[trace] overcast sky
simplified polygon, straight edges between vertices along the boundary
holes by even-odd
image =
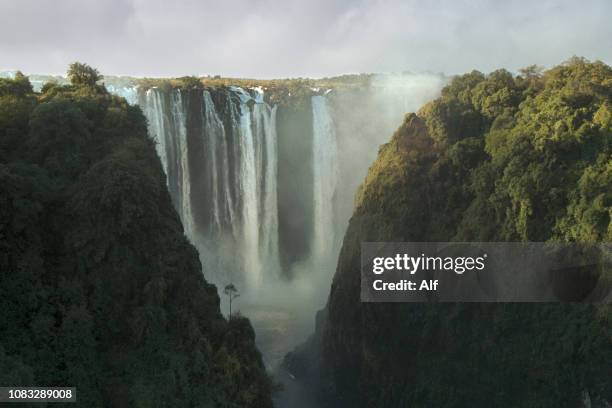
[[[452,0],[444,1],[420,0],[361,1],[357,0],[183,0],[0,0],[0,70],[19,69],[27,73],[63,74],[69,63],[76,60],[88,63],[107,75],[170,76],[216,74],[227,76],[265,78],[307,76],[316,77],[359,72],[428,71],[452,74],[477,69],[487,72],[500,66],[513,70],[534,63],[549,67],[575,55],[612,63],[612,0],[539,0],[517,1]]]

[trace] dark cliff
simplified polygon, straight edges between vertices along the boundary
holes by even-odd
[[[0,383],[7,385],[77,386],[79,406],[148,407],[176,406],[271,407],[271,385],[254,342],[254,332],[248,320],[237,316],[228,322],[220,313],[217,289],[204,280],[196,250],[188,242],[170,199],[162,167],[147,133],[145,119],[140,110],[94,84],[46,85],[40,94],[33,93],[27,78],[19,75],[15,80],[0,79],[0,305]]]
[[[532,67],[515,76],[502,70],[486,75],[476,72],[457,77],[443,90],[441,97],[422,108],[418,114],[410,114],[380,152],[357,196],[356,207],[346,233],[328,302],[312,339],[285,359],[288,366],[298,376],[310,381],[330,406],[363,407],[579,407],[586,391],[595,402],[612,399],[612,309],[607,305],[545,304],[360,304],[360,242],[365,241],[609,241],[612,237],[612,194],[611,122],[612,70],[608,65],[575,59],[543,73]]]

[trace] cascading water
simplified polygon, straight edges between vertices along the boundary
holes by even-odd
[[[269,111],[261,116],[263,123],[262,130],[262,134],[267,136],[263,138],[264,144],[262,151],[262,163],[268,163],[264,168],[262,180],[262,187],[263,198],[261,207],[263,223],[261,224],[262,234],[262,256],[266,259],[270,259],[277,263],[272,268],[280,269],[278,262],[279,258],[278,235],[278,201],[277,186],[278,164],[276,118],[277,110],[277,106],[271,107],[264,105],[264,109]]]
[[[230,162],[226,139],[226,133],[223,124],[216,111],[210,92],[204,89],[202,103],[203,125],[202,137],[207,141],[206,143],[209,147],[205,153],[205,159],[209,165],[210,170],[209,175],[212,188],[210,199],[213,214],[214,228],[217,231],[223,231],[225,226],[230,226],[229,232],[231,236],[235,236],[235,232],[233,228],[235,219],[234,212],[234,202],[229,188],[231,182],[229,176],[230,172],[229,168]]]
[[[171,89],[163,87],[140,89],[132,83],[128,86],[107,85],[108,90],[142,106],[167,178],[168,187],[189,238],[199,250],[207,278],[222,286],[233,281],[249,291],[278,280],[278,276],[307,278],[315,273],[324,280],[314,279],[310,285],[326,284],[332,274],[342,234],[352,210],[354,192],[367,171],[367,164],[373,160],[378,145],[386,140],[407,110],[414,110],[437,94],[444,82],[444,78],[428,75],[387,75],[375,77],[369,88],[358,91],[363,97],[356,107],[353,92],[336,92],[313,95],[302,106],[299,98],[290,101],[279,109],[266,103],[262,88],[246,89],[236,87]]]
[[[175,157],[176,169],[176,183],[175,194],[180,216],[187,236],[192,236],[194,232],[194,222],[191,207],[191,188],[189,166],[189,160],[187,140],[186,117],[183,102],[182,90],[178,89],[172,92],[172,115],[174,127],[175,143],[175,148],[173,149],[176,153]]]
[[[152,88],[147,90],[141,98],[140,103],[148,119],[150,134],[156,143],[156,148],[164,170],[167,176],[168,187],[175,203],[182,221],[186,233],[189,237],[194,231],[194,222],[191,210],[191,188],[187,139],[186,118],[183,93],[180,89],[176,89],[167,94],[157,88]]]
[[[104,85],[110,93],[115,94],[122,97],[126,99],[129,104],[134,105],[139,102],[138,97],[138,88],[135,86],[120,86],[109,84]]]
[[[253,100],[243,89],[233,88],[240,97],[239,129],[240,139],[240,169],[239,176],[242,199],[242,228],[243,252],[246,263],[252,270],[247,277],[251,287],[257,287],[261,282],[262,264],[259,252],[260,237],[259,220],[259,194],[260,175],[257,171],[262,161],[257,162],[258,156],[256,151],[261,141],[255,138],[259,135],[260,115],[260,109],[250,109],[247,103]]]
[[[168,177],[168,160],[169,152],[166,145],[166,140],[168,137],[168,128],[167,124],[166,107],[163,101],[163,94],[158,88],[151,88],[146,91],[143,106],[148,121],[150,134],[156,144],[156,148],[162,164],[164,171]]]
[[[334,219],[334,208],[336,189],[338,181],[338,163],[336,135],[327,100],[324,96],[316,95],[311,98],[313,117],[313,193],[314,217],[312,251],[315,262],[320,268],[326,263],[333,262],[337,245],[336,228],[337,224]]]
[[[168,186],[188,236],[200,252],[206,276],[220,286],[235,281],[251,290],[257,289],[267,279],[277,279],[280,273],[278,256],[277,157],[276,106],[272,107],[265,103],[262,90],[247,91],[236,86],[221,90],[191,90],[151,88],[141,93],[138,99],[149,122],[149,131],[156,143],[156,147],[167,176]]]

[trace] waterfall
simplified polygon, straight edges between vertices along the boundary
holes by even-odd
[[[259,176],[257,172],[258,165],[256,151],[259,141],[255,139],[254,128],[258,130],[256,125],[260,121],[255,109],[251,110],[247,104],[251,99],[246,92],[239,88],[234,88],[240,95],[239,129],[240,141],[240,163],[239,176],[242,199],[242,226],[243,252],[246,264],[251,270],[247,278],[251,287],[255,287],[261,282],[262,264],[259,252],[260,235],[259,230],[259,198],[261,197],[258,193]]]
[[[208,147],[205,152],[205,159],[208,166],[208,176],[210,180],[211,191],[210,194],[210,205],[212,209],[213,230],[218,231],[222,231],[226,223],[231,225],[232,221],[224,216],[227,208],[222,200],[230,200],[229,208],[231,208],[231,198],[225,194],[221,195],[219,191],[219,185],[224,183],[225,180],[220,179],[219,170],[221,170],[221,175],[225,175],[227,163],[226,158],[226,153],[223,149],[219,150],[223,145],[226,136],[221,120],[217,114],[209,91],[204,90],[202,96],[202,137],[205,141],[205,145]]]
[[[209,140],[209,148],[207,157],[211,167],[210,173],[212,186],[213,216],[216,227],[219,231],[224,231],[229,225],[229,231],[233,237],[236,235],[236,220],[234,199],[231,192],[231,186],[233,182],[230,178],[231,171],[230,168],[230,153],[228,149],[227,136],[222,119],[218,116],[211,94],[206,89],[203,93],[203,102],[205,122],[205,127],[203,131],[204,136]]]
[[[313,129],[313,191],[314,217],[312,250],[315,263],[320,265],[334,255],[337,244],[334,215],[334,207],[335,197],[338,180],[338,167],[336,135],[334,125],[329,111],[328,100],[323,96],[317,95],[312,97]]]
[[[130,105],[134,105],[138,103],[138,88],[135,86],[120,86],[109,84],[104,85],[110,93],[115,94],[124,98]]]
[[[279,239],[277,108],[265,102],[262,88],[248,90],[238,87],[230,87],[219,89],[166,89],[152,87],[138,92],[135,88],[109,89],[114,93],[127,97],[130,104],[137,100],[148,120],[149,132],[156,144],[156,149],[167,177],[167,183],[187,236],[200,252],[205,275],[214,282],[223,285],[231,281],[256,289],[267,280],[276,280],[280,274]],[[316,268],[324,268],[323,260],[329,260],[335,254],[339,234],[335,231],[334,206],[338,178],[336,136],[327,98],[323,96],[313,96],[311,100],[312,108],[312,159],[313,183],[302,187],[312,191],[313,231],[310,256]]]
[[[251,269],[247,276],[250,287],[258,287],[262,282],[267,271],[272,271],[276,276],[280,271],[278,256],[278,221],[276,177],[277,173],[276,130],[276,106],[271,107],[263,101],[263,91],[257,89],[253,95],[238,87],[229,88],[239,96],[239,105],[233,112],[233,117],[239,138],[240,165],[238,169],[242,206],[241,210],[242,224],[240,228],[245,265]]]
[[[124,87],[107,85],[109,91],[125,97],[129,103],[139,103],[148,121],[148,126],[166,175],[169,190],[187,236],[199,251],[206,278],[221,286],[231,282],[250,290],[275,281],[282,274],[288,277],[321,272],[321,277],[331,276],[344,229],[352,212],[353,196],[377,150],[400,121],[407,108],[413,110],[434,95],[444,82],[439,77],[381,76],[376,79],[362,103],[356,109],[352,93],[336,93],[311,96],[304,104],[291,101],[280,107],[267,103],[263,89],[232,87],[174,89],[170,87],[153,87],[142,89],[132,85]]]
[[[184,226],[186,235],[199,250],[206,276],[218,285],[225,285],[231,281],[255,290],[267,279],[276,280],[280,272],[278,241],[277,175],[277,152],[276,107],[266,104],[262,89],[247,90],[235,86],[219,90],[185,90],[177,89],[165,90],[154,87],[140,92],[136,98],[148,120],[149,132],[156,144],[156,148],[166,175],[169,190]],[[130,95],[127,91],[112,90],[116,93]]]
[[[143,105],[145,114],[148,120],[149,129],[149,133],[155,142],[158,155],[160,158],[164,171],[168,176],[168,152],[166,144],[166,140],[168,131],[166,112],[166,108],[163,102],[163,94],[158,88],[151,88],[146,91],[144,103]]]
[[[177,174],[176,179],[176,192],[175,194],[180,216],[187,236],[193,235],[194,231],[194,222],[191,207],[191,187],[189,167],[189,161],[187,140],[186,117],[184,106],[182,93],[180,89],[172,91],[172,113],[174,128],[175,141],[176,145],[173,150],[177,153],[175,157]]]
[[[191,188],[187,139],[186,118],[182,91],[178,89],[172,90],[168,96],[158,88],[151,88],[146,91],[140,103],[148,119],[149,133],[155,142],[157,151],[167,178],[167,183],[187,235],[193,234],[194,222],[191,207]],[[134,100],[138,100],[138,96],[134,96]],[[119,94],[127,93],[124,91]]]
[[[263,222],[261,227],[263,240],[261,245],[263,257],[272,260],[277,263],[271,266],[276,269],[280,269],[278,262],[279,258],[278,235],[278,205],[277,186],[278,164],[276,119],[277,105],[271,108],[267,105],[263,105],[266,112],[262,114],[263,124],[262,128],[264,137],[263,157],[262,163],[267,164],[264,168],[262,180],[262,192],[263,196],[262,203],[262,216]]]

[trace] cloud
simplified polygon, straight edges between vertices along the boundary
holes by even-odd
[[[463,0],[371,0],[367,1],[331,0],[235,0],[217,1],[111,0],[101,1],[79,0],[0,0],[0,69],[16,68],[31,73],[62,73],[70,62],[77,60],[96,66],[104,73],[146,76],[169,76],[209,74],[262,78],[304,76],[327,76],[350,72],[427,71],[457,73],[475,69],[487,71],[501,67],[514,69],[534,63],[550,66],[575,55],[612,62],[612,25],[607,21],[612,13],[612,1],[602,0],[577,2],[573,0],[509,1]]]

